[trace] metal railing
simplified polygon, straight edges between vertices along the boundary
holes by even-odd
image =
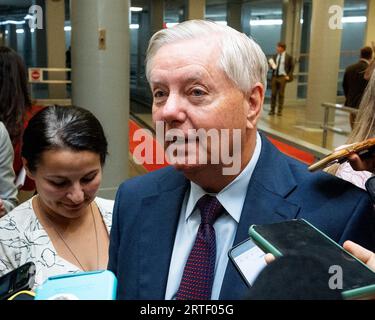
[[[323,125],[321,126],[323,130],[322,145],[323,148],[326,148],[327,145],[328,131],[331,131],[340,134],[344,135],[348,135],[350,132],[346,131],[341,128],[329,125],[329,120],[330,110],[341,111],[341,112],[358,114],[358,109],[353,108],[345,106],[341,104],[327,103],[322,103],[322,105],[321,106],[325,108]]]
[[[71,68],[45,68],[33,67],[28,69],[28,79],[30,96],[33,101],[38,101],[41,105],[56,104],[65,104],[66,96],[65,94],[61,95],[60,99],[53,99],[59,102],[54,103],[48,99],[40,99],[41,96],[48,96],[49,86],[53,86],[57,85],[68,86],[65,88],[70,88],[72,81],[70,80],[69,73],[71,72]],[[58,74],[54,81],[54,76],[51,76],[51,73]],[[39,89],[34,87],[38,85],[45,85],[43,86],[39,86]],[[37,92],[38,90],[38,94],[34,94]]]
[[[71,68],[39,68],[35,67],[33,68],[29,68],[29,83],[34,83],[55,84],[70,84],[73,82],[70,80],[45,80],[44,74],[48,72],[60,73],[62,72],[64,73],[71,72]],[[32,76],[33,71],[41,73],[39,78],[35,80]]]
[[[328,149],[320,147],[314,144],[305,141],[294,136],[289,135],[278,131],[268,127],[263,126],[260,124],[258,124],[257,128],[268,136],[298,149],[309,153],[313,155],[316,161],[321,159],[330,154],[332,151]]]

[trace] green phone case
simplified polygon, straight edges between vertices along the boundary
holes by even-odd
[[[251,225],[249,229],[249,235],[251,238],[264,252],[273,254],[275,257],[279,257],[283,255],[281,251],[277,247],[271,243],[255,230],[257,225]],[[375,297],[375,283],[372,285],[366,286],[349,290],[343,291],[342,295],[344,299],[364,299],[370,296]],[[310,223],[304,219],[297,219],[301,220],[312,228],[331,242],[331,243],[347,253],[356,260],[362,265],[366,268],[373,272],[370,268],[369,268],[361,261],[355,257],[326,235]]]

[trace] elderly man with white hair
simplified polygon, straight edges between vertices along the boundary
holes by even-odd
[[[266,88],[267,60],[260,47],[249,37],[229,27],[202,20],[190,20],[171,28],[159,31],[151,38],[147,54],[146,72],[153,96],[152,114],[155,125],[164,125],[166,153],[172,166],[123,182],[117,193],[111,234],[109,268],[118,277],[118,299],[214,300],[219,299],[242,299],[247,293],[246,284],[228,259],[228,250],[247,238],[249,225],[272,223],[295,218],[304,218],[338,242],[350,239],[370,248],[375,248],[375,221],[370,213],[371,204],[366,194],[350,184],[324,173],[309,173],[305,165],[280,153],[256,127],[262,111]]]

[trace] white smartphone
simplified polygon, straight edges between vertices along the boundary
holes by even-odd
[[[228,253],[230,259],[235,266],[238,271],[241,275],[246,284],[251,287],[259,274],[267,264],[266,263],[264,258],[265,254],[253,241],[249,238],[230,249]]]

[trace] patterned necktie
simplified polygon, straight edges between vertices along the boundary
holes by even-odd
[[[207,195],[205,195],[198,201],[197,206],[200,210],[201,214],[201,221],[195,242],[187,261],[185,267],[180,285],[176,295],[176,300],[208,300],[211,298],[211,294],[214,276],[216,257],[216,241],[215,232],[213,225],[216,220],[223,211],[223,208],[219,201],[214,197]]]

